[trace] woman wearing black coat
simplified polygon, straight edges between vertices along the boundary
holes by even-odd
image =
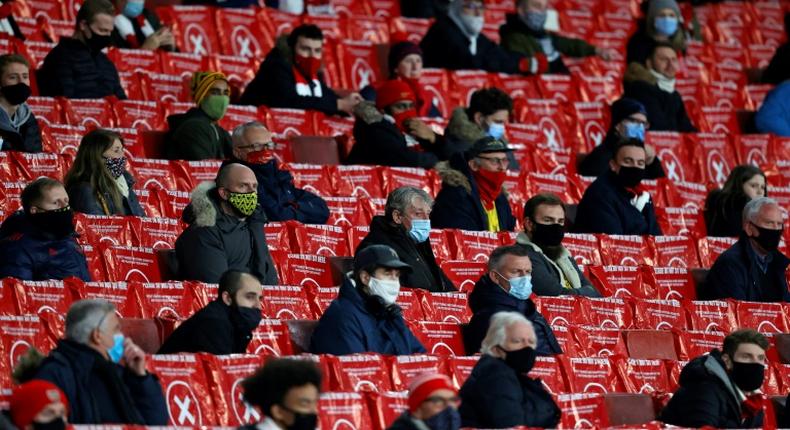
[[[524,316],[516,312],[501,312],[492,316],[487,334],[482,344],[482,356],[474,368],[471,374],[460,390],[461,404],[459,410],[463,427],[486,428],[508,428],[518,426],[555,428],[560,419],[560,410],[549,393],[545,389],[540,380],[527,376],[535,363],[537,340],[532,325]]]
[[[742,212],[745,205],[752,199],[767,196],[765,174],[758,168],[752,165],[740,165],[733,169],[721,189],[712,190],[707,196],[704,213],[708,236],[723,237],[736,237],[740,235],[742,230]]]
[[[98,129],[87,133],[81,141],[74,163],[65,178],[65,186],[69,196],[70,205],[75,211],[95,215],[121,215],[146,216],[132,188],[134,183],[132,176],[126,169],[126,159],[124,155],[122,137],[114,131]]]

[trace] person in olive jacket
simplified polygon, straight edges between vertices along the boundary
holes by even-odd
[[[455,287],[437,264],[429,239],[431,226],[429,217],[433,200],[424,190],[412,187],[400,187],[388,195],[384,216],[377,216],[372,219],[369,233],[358,246],[357,252],[371,245],[388,245],[398,253],[399,258],[412,268],[411,272],[402,271],[400,281],[403,286],[437,292],[455,291]]]
[[[191,93],[196,106],[181,114],[170,115],[167,119],[169,128],[165,150],[166,156],[170,159],[196,160],[215,159],[224,159],[232,154],[232,140],[230,134],[218,124],[225,114],[230,101],[230,89],[227,79],[223,73],[211,71],[195,72],[192,77],[190,85]]]
[[[611,60],[615,55],[614,50],[597,48],[582,39],[564,37],[558,34],[547,32],[544,28],[547,18],[548,0],[517,0],[517,13],[506,15],[506,23],[499,28],[501,46],[509,51],[521,54],[531,58],[542,56],[548,63],[548,73],[563,74],[570,74],[569,70],[564,63],[561,55],[575,58],[586,57],[597,55],[606,60]]]
[[[498,312],[492,316],[481,349],[482,356],[461,388],[460,392],[461,404],[459,409],[462,427],[485,428],[509,428],[517,426],[555,428],[560,421],[560,410],[540,380],[526,376],[534,366],[537,354],[538,340],[532,323],[519,312]]]

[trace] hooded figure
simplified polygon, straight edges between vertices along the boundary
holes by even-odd
[[[631,67],[633,62],[643,66],[658,41],[668,42],[678,52],[685,52],[689,35],[683,27],[683,18],[678,3],[674,0],[650,0],[645,20],[639,21],[637,30],[630,38],[627,45],[626,63]]]
[[[610,107],[611,117],[610,127],[602,143],[593,149],[579,164],[578,173],[585,176],[598,176],[609,170],[608,166],[619,141],[624,138],[635,138],[645,141],[645,133],[648,126],[646,109],[639,101],[623,97],[614,102]],[[665,176],[660,160],[652,149],[653,156],[652,163],[649,159],[645,171],[645,179],[657,179]]]
[[[196,106],[190,109],[186,113],[171,115],[167,119],[169,129],[168,134],[168,143],[165,149],[169,159],[198,160],[227,158],[232,152],[232,141],[229,133],[218,124],[225,114],[230,101],[230,89],[227,79],[223,73],[211,71],[204,71],[193,74],[190,85],[191,95]]]

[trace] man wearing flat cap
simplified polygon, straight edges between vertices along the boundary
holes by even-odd
[[[513,231],[515,227],[515,220],[502,186],[507,178],[508,160],[508,153],[512,151],[503,140],[487,136],[475,142],[470,150],[463,154],[455,154],[448,162],[437,165],[437,170],[442,178],[442,187],[436,199],[431,217],[432,227],[437,228],[451,228],[475,231]]]
[[[225,116],[230,100],[230,89],[227,79],[223,73],[213,71],[195,72],[190,83],[190,91],[196,106],[181,114],[170,115],[167,119],[169,129],[167,143],[165,150],[167,158],[189,160],[224,159],[232,154],[232,140],[230,134],[217,123]]]
[[[311,339],[310,353],[341,355],[370,352],[388,355],[405,355],[427,352],[423,346],[410,330],[403,319],[401,309],[396,303],[400,287],[400,271],[411,271],[411,267],[400,260],[395,250],[385,245],[372,245],[358,252],[354,260],[352,273],[344,281],[340,288],[338,296],[329,306],[319,321]]]

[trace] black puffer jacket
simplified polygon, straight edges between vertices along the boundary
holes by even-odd
[[[501,359],[483,354],[459,392],[462,401],[459,409],[463,427],[484,428],[507,428],[518,426],[555,428],[560,419],[560,410],[550,395],[539,380],[519,375]]]
[[[37,79],[40,95],[52,97],[59,96],[78,99],[101,98],[113,95],[120,99],[126,99],[127,97],[120,83],[120,79],[116,67],[103,52],[92,52],[86,44],[76,39],[65,37],[49,53],[45,58],[42,66],[37,72]]]
[[[218,299],[213,301],[186,320],[167,338],[157,353],[161,354],[190,353],[204,352],[216,355],[239,354],[244,353],[252,337],[251,332],[241,329],[238,311]]]
[[[763,417],[761,413],[753,419],[742,420],[741,402],[736,396],[736,387],[727,374],[719,350],[713,350],[710,354],[698,357],[688,363],[683,369],[680,376],[680,387],[662,412],[660,418],[663,422],[677,426],[697,428],[704,426],[719,428],[757,428],[762,426]]]
[[[357,248],[356,252],[372,245],[387,245],[396,251],[400,259],[413,268],[411,273],[402,273],[400,281],[403,286],[427,290],[433,292],[447,292],[456,290],[452,283],[443,272],[436,262],[429,240],[418,244],[411,238],[403,227],[389,223],[384,216],[374,216],[370,226],[370,231]]]
[[[217,283],[224,272],[231,269],[248,271],[257,276],[264,285],[278,285],[277,272],[269,251],[263,229],[266,219],[260,208],[244,220],[225,214],[220,208],[214,182],[204,182],[193,191],[191,204],[184,210],[183,220],[189,224],[176,241],[175,247],[181,278],[187,280],[197,280],[209,283]]]

